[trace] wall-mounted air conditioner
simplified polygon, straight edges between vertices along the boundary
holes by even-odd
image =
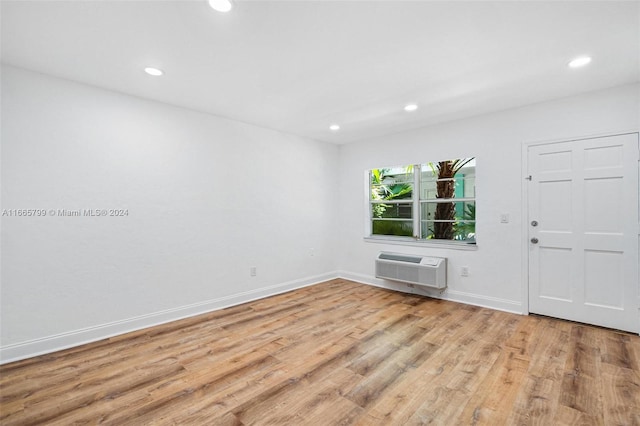
[[[404,254],[385,252],[380,252],[376,259],[376,277],[440,289],[446,288],[447,284],[446,269],[446,258]]]

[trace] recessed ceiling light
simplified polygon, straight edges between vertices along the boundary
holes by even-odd
[[[152,67],[147,67],[143,70],[148,74],[154,76],[161,76],[164,74],[162,70]]]
[[[329,126],[330,130],[334,131],[338,131],[340,128],[341,127],[337,124],[333,124]]]
[[[409,112],[414,111],[418,109],[418,105],[416,104],[409,104],[404,107],[404,110]]]
[[[576,68],[584,66],[590,63],[592,59],[592,58],[587,56],[583,56],[574,59],[570,62],[569,62],[568,66],[572,68]]]
[[[208,0],[210,7],[219,12],[229,12],[232,8],[232,4],[230,0]]]

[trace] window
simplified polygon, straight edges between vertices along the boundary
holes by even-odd
[[[389,236],[407,239],[448,241],[463,244],[475,244],[476,205],[475,200],[475,157],[375,169],[369,170],[369,214],[371,225],[370,232],[371,236]]]

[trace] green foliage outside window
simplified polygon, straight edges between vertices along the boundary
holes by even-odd
[[[402,200],[412,200],[413,194],[413,166],[404,166],[401,171],[385,168],[371,170],[371,180],[372,222],[372,234],[380,235],[413,236],[412,206],[408,203],[398,203]],[[384,201],[391,201],[385,204]]]

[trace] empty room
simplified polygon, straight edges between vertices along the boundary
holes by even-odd
[[[1,0],[0,4],[1,78],[0,425],[112,424],[117,425],[640,425],[639,141],[640,119],[640,2],[635,1],[83,0]]]

